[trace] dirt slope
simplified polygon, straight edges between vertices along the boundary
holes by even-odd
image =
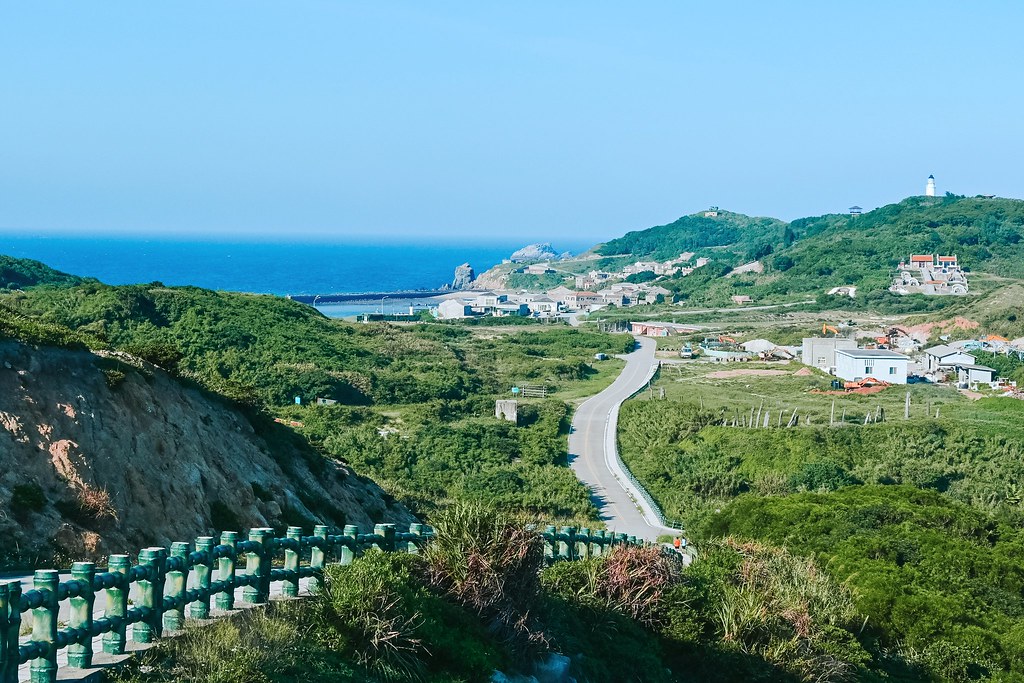
[[[195,388],[185,386],[162,371],[140,363],[136,369],[117,359],[82,351],[31,347],[15,342],[0,342],[0,566],[29,563],[55,556],[64,560],[101,556],[111,552],[132,552],[149,544],[163,544],[229,528],[302,524],[309,530],[315,520],[334,525],[413,521],[411,515],[372,483],[337,463],[318,457],[284,427],[251,421],[242,411]]]

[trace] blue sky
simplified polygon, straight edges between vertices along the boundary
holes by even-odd
[[[563,2],[173,2],[0,2],[0,228],[38,232],[338,236],[598,241],[715,205],[741,212],[787,218],[880,205],[922,192],[926,175],[935,173],[940,191],[1024,196],[1024,90],[1021,86],[1023,3],[1015,2]]]

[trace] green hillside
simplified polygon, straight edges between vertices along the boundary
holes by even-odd
[[[642,230],[634,231],[596,247],[595,252],[604,256],[631,254],[639,258],[669,259],[687,251],[697,252],[708,248],[725,247],[738,258],[759,257],[759,252],[769,253],[778,245],[784,244],[787,239],[785,222],[772,218],[756,218],[720,210],[716,217],[706,217],[703,212],[682,217],[671,223]]]
[[[957,255],[965,268],[1010,277],[1024,277],[1024,202],[1019,200],[948,197],[942,198],[914,197],[858,216],[830,215],[796,220],[790,225],[798,238],[790,247],[774,254],[771,261],[775,269],[786,273],[788,280],[828,278],[838,284],[887,285],[889,275],[899,261],[912,253]]]
[[[7,337],[32,343],[112,348],[138,355],[180,376],[258,410],[296,423],[298,431],[324,454],[345,461],[421,514],[453,500],[487,500],[547,518],[593,519],[593,504],[566,464],[567,407],[561,398],[598,390],[614,376],[614,362],[593,367],[594,353],[622,353],[632,346],[631,337],[576,330],[564,325],[487,331],[454,324],[352,324],[327,318],[313,308],[283,298],[158,285],[110,286],[90,282],[77,287],[37,289],[0,295],[0,339]],[[552,399],[522,402],[518,425],[494,419],[494,399],[506,397],[512,384],[525,381],[557,392]],[[337,400],[336,406],[311,405],[319,397]]]
[[[51,268],[38,261],[27,259],[21,259],[8,256],[0,255],[0,290],[12,290],[23,289],[43,285],[71,286],[83,282],[82,278],[64,273]]]
[[[754,218],[724,211],[714,218],[699,214],[683,217],[673,223],[630,233],[594,248],[601,255],[630,253],[636,258],[668,259],[688,250],[712,258],[712,263],[689,276],[659,281],[675,292],[676,298],[698,305],[727,305],[732,295],[747,294],[760,304],[791,301],[798,296],[818,296],[834,286],[857,285],[861,291],[851,305],[893,312],[932,310],[958,304],[957,298],[900,297],[886,292],[898,262],[913,253],[958,255],[961,265],[972,272],[1011,278],[1024,278],[1024,200],[971,198],[948,195],[944,197],[913,197],[857,216],[837,214],[803,218],[788,223],[768,218]],[[756,259],[764,263],[764,272],[723,277],[731,267]],[[981,278],[972,278],[972,289],[977,292],[986,288]]]

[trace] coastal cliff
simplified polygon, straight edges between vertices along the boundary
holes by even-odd
[[[203,533],[260,526],[311,525],[315,522],[369,526],[378,522],[410,522],[414,517],[371,482],[315,452],[283,426],[248,415],[226,401],[175,380],[160,369],[124,355],[101,355],[85,351],[37,347],[10,341],[0,343],[0,536],[6,541],[0,553],[0,564],[24,564],[63,555],[81,559],[194,537]]]

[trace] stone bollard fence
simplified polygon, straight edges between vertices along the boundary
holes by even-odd
[[[316,525],[312,536],[304,536],[301,527],[288,527],[285,538],[276,538],[271,528],[252,528],[244,541],[236,531],[223,532],[219,539],[199,536],[194,543],[176,542],[169,548],[153,547],[140,550],[136,566],[127,555],[109,555],[106,571],[100,572],[92,562],[74,562],[70,580],[61,582],[57,570],[36,570],[32,589],[23,592],[20,582],[0,583],[0,683],[17,683],[19,666],[29,662],[31,683],[51,683],[58,678],[57,652],[67,648],[68,666],[84,669],[93,665],[93,641],[102,634],[102,652],[111,655],[124,655],[130,630],[133,643],[151,643],[166,631],[181,630],[186,616],[203,620],[211,617],[211,597],[216,610],[225,611],[235,608],[235,589],[242,588],[242,603],[250,605],[265,603],[270,597],[272,582],[283,582],[280,592],[283,597],[297,597],[301,578],[311,578],[313,591],[320,585],[325,562],[349,563],[368,548],[417,553],[433,536],[432,528],[416,523],[401,533],[391,524],[377,524],[371,534],[361,534],[356,526],[346,526],[342,534],[330,534],[327,526]],[[67,626],[61,629],[57,619],[63,601],[69,601],[70,617]],[[94,616],[94,599],[102,591],[106,602],[102,618]],[[24,644],[19,642],[23,619],[31,623],[31,635]],[[129,607],[129,594],[134,584],[137,597]]]

